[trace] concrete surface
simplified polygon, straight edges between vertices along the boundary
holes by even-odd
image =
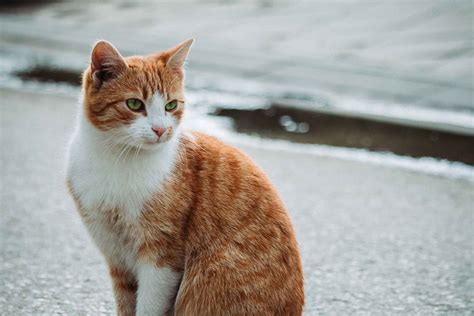
[[[94,41],[104,38],[111,41],[126,54],[142,54],[167,48],[189,37],[196,37],[189,64],[190,72],[188,84],[192,87],[264,96],[269,101],[279,100],[294,105],[304,100],[309,107],[331,107],[339,111],[402,117],[406,120],[428,121],[435,125],[444,123],[461,124],[474,130],[472,24],[474,17],[473,2],[469,0],[399,1],[270,1],[119,1],[106,0],[102,1],[61,1],[18,15],[0,14],[0,55],[9,56],[17,65],[22,57],[31,62],[82,70],[87,63],[91,46]]]
[[[409,315],[420,314],[472,315],[474,308],[473,233],[473,214],[474,182],[426,175],[399,169],[290,152],[243,146],[245,150],[266,170],[281,194],[294,222],[302,252],[306,287],[306,315],[391,314]],[[54,96],[1,89],[0,124],[1,165],[0,236],[0,315],[87,315],[112,314],[114,310],[111,289],[104,262],[85,231],[65,189],[63,172],[64,152],[74,121],[75,98]]]

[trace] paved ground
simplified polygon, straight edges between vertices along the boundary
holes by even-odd
[[[474,182],[431,176],[399,169],[298,153],[242,146],[265,169],[276,185],[291,213],[302,252],[306,283],[306,315],[327,314],[431,314],[472,315],[474,310],[473,291],[474,285],[472,228],[473,224],[472,202],[474,197]],[[86,315],[111,314],[113,310],[112,294],[103,260],[87,235],[65,190],[63,174],[64,149],[73,125],[75,102],[73,98],[42,95],[2,89],[0,113],[1,178],[0,257],[0,315]]]
[[[239,93],[263,95],[270,100],[282,100],[293,105],[332,107],[342,111],[362,112],[387,116],[400,116],[413,119],[468,125],[474,131],[472,22],[474,18],[473,2],[469,0],[399,1],[265,1],[117,1],[106,0],[101,1],[64,1],[21,15],[1,14],[0,54],[16,58],[23,56],[32,61],[82,70],[87,62],[90,47],[95,40],[102,38],[112,41],[126,54],[140,54],[163,49],[191,36],[197,39],[191,55],[189,85]],[[425,108],[448,111],[437,114],[422,112]],[[462,113],[462,117],[453,116],[451,112]]]
[[[193,92],[206,91],[201,103],[231,105],[237,97],[246,104],[282,100],[293,105],[331,108],[455,124],[474,129],[472,24],[473,1],[265,1],[200,1],[172,1],[96,1],[64,1],[18,15],[0,13],[0,87],[8,86],[5,72],[34,62],[80,71],[87,62],[91,43],[100,38],[110,39],[126,54],[151,52],[168,47],[190,36],[197,38],[189,65],[189,86]],[[241,145],[266,170],[278,188],[291,213],[302,250],[307,292],[306,314],[435,314],[470,315],[474,314],[473,219],[474,181],[431,176],[418,172],[292,151]],[[0,315],[109,314],[113,312],[112,294],[103,260],[88,237],[65,190],[63,173],[64,151],[73,123],[75,99],[67,97],[22,93],[0,88],[0,155],[0,212]]]

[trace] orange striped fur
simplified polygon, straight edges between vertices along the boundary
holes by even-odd
[[[170,303],[163,311],[169,314],[184,315],[301,315],[304,302],[303,279],[299,250],[288,214],[273,186],[263,172],[241,151],[214,138],[201,133],[181,132],[175,126],[166,130],[161,147],[177,139],[175,153],[169,173],[151,194],[145,196],[136,216],[130,216],[120,203],[92,202],[86,196],[100,189],[86,184],[91,175],[95,180],[99,175],[87,174],[89,160],[94,165],[93,155],[87,155],[85,163],[76,162],[87,141],[72,140],[68,184],[83,220],[94,238],[106,232],[116,244],[97,242],[109,265],[119,315],[147,314],[145,307],[140,307],[141,283],[135,261],[178,276],[178,280],[164,295]],[[128,98],[138,98],[148,105],[153,95],[160,94],[164,100],[179,100],[177,109],[166,113],[179,123],[184,112],[183,63],[190,45],[189,40],[166,52],[143,57],[122,58],[110,44],[103,42],[97,44],[103,52],[93,52],[93,63],[83,74],[83,115],[87,124],[101,134],[122,126],[132,124],[137,118],[147,116],[147,112],[133,112],[124,104]],[[129,144],[133,148],[129,158],[134,161],[154,150],[150,144],[145,148]],[[97,73],[102,56],[106,56],[106,74]],[[115,258],[121,249],[128,249],[127,257]],[[79,127],[75,138],[87,139],[78,135],[84,133]],[[105,175],[104,185],[115,176]],[[117,247],[118,251],[109,251],[108,247]]]

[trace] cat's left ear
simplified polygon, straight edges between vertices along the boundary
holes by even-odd
[[[188,55],[190,48],[195,40],[191,38],[187,40],[168,50],[169,57],[166,63],[167,68],[168,67],[177,68],[181,68],[184,64]]]

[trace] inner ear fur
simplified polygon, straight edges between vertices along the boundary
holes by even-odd
[[[183,67],[189,53],[189,51],[194,41],[192,38],[187,40],[168,50],[167,53],[169,57],[167,58],[166,65],[167,67],[176,68],[181,68]]]
[[[126,63],[124,59],[117,49],[110,43],[104,40],[103,40],[96,43],[92,51],[91,56],[91,74],[93,82],[96,87],[100,87],[102,83],[106,81],[116,77],[122,73],[127,67]]]

